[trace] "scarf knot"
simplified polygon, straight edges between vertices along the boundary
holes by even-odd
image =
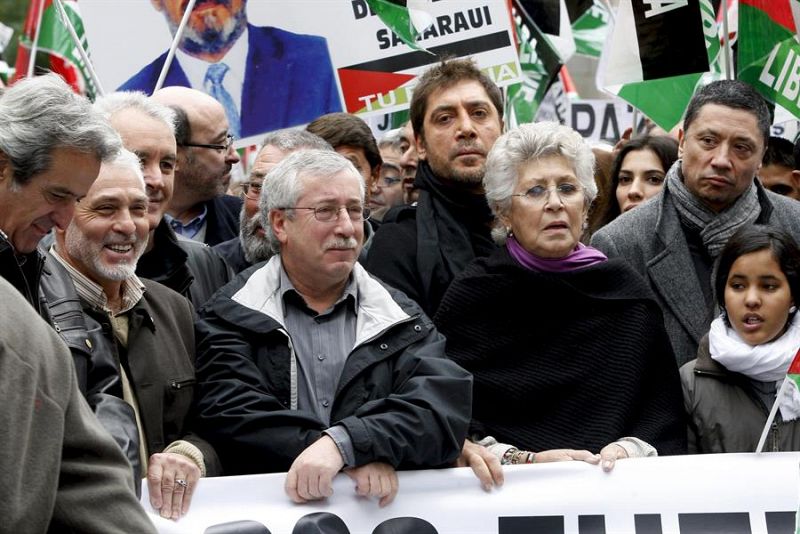
[[[506,246],[511,256],[521,265],[529,270],[543,272],[564,272],[576,270],[607,261],[607,256],[597,249],[578,243],[574,249],[566,256],[562,258],[543,258],[529,252],[518,242],[514,236],[509,236],[506,241]]]

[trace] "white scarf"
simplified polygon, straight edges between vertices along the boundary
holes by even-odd
[[[734,329],[726,326],[721,315],[712,322],[709,334],[709,347],[711,358],[730,371],[742,374],[753,380],[764,382],[776,382],[779,391],[790,365],[800,346],[800,313],[795,313],[786,331],[778,339],[755,346],[750,346],[741,339]],[[800,417],[800,392],[794,387],[786,387],[778,404],[784,421],[790,421]]]

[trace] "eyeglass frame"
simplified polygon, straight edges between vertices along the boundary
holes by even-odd
[[[569,182],[563,182],[551,187],[545,187],[539,184],[535,185],[531,187],[523,193],[514,193],[509,196],[516,197],[523,197],[535,203],[537,202],[546,203],[553,191],[563,205],[565,200],[558,191],[558,188],[564,185],[569,185],[577,188],[574,192],[577,198],[580,193],[584,193],[585,189],[582,185]],[[530,196],[528,193],[537,187],[542,187],[545,191],[541,197]],[[567,195],[567,202],[569,202],[571,195]]]
[[[242,188],[245,196],[246,197],[252,200],[257,200],[260,198],[261,192],[263,188],[263,183],[250,182],[246,182],[242,184]],[[249,195],[249,192],[252,186],[258,189],[258,194],[254,197]]]
[[[334,208],[331,206],[307,207],[296,206],[292,207],[279,207],[274,209],[285,210],[312,210],[315,220],[322,223],[337,222],[340,220],[340,214],[343,209],[348,212],[348,217],[351,222],[367,221],[371,214],[371,209],[361,205],[361,218],[357,219],[353,219],[349,214],[348,206],[343,205],[336,207],[334,218],[332,214],[331,219],[323,220],[318,217],[318,211]]]
[[[230,150],[233,147],[234,137],[232,134],[228,133],[226,136],[226,144],[211,144],[193,143],[189,142],[185,143],[179,143],[178,146],[185,147],[190,147],[203,148],[214,149],[226,152]]]

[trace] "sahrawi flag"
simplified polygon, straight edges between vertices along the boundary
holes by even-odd
[[[628,102],[665,130],[671,130],[680,120],[702,74],[709,70],[709,55],[716,55],[719,50],[713,9],[709,0],[692,1],[684,0],[621,0],[613,29],[602,54],[598,74],[598,86]]]
[[[370,8],[390,30],[394,32],[402,41],[410,47],[417,50],[424,49],[417,44],[417,39],[433,23],[433,19],[428,10],[429,0],[366,0]]]
[[[68,31],[59,18],[56,7],[51,0],[31,0],[18,48],[15,79],[23,77],[27,75],[31,49],[36,35],[37,23],[40,19],[39,8],[43,7],[40,24],[35,62],[35,73],[50,71],[58,73],[79,93],[93,99],[96,92],[93,81],[70,36]],[[66,13],[82,43],[85,51],[89,49],[76,0],[62,0]]]
[[[794,116],[800,118],[800,46],[795,38],[796,26],[789,0],[740,0],[739,12],[738,59],[739,73],[738,78],[750,84],[769,101],[781,106]]]
[[[577,54],[598,58],[602,51],[607,35],[611,16],[610,12],[602,0],[567,0],[567,7],[572,26],[572,34],[575,44]]]
[[[780,391],[784,392],[778,400],[781,412],[782,420],[787,421],[797,419],[800,415],[800,351],[798,351],[790,365]]]

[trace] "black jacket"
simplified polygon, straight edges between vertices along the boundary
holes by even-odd
[[[356,345],[346,361],[332,405],[331,425],[344,425],[352,440],[356,466],[380,460],[398,468],[425,468],[451,464],[459,454],[466,435],[471,403],[471,376],[444,356],[444,340],[418,306],[397,292],[386,289],[356,264],[354,272],[358,286],[359,302]],[[200,391],[198,401],[198,432],[215,446],[227,474],[275,472],[287,471],[296,457],[329,427],[312,412],[292,409],[292,397],[296,398],[297,373],[290,338],[282,325],[282,306],[276,295],[281,258],[275,256],[266,264],[258,264],[243,272],[200,310],[196,326],[198,350],[197,375]]]
[[[154,247],[141,257],[137,265],[136,274],[140,277],[156,281],[185,296],[198,308],[208,300],[215,291],[227,283],[233,277],[233,272],[223,259],[207,245],[177,236],[167,222],[163,218],[154,233]]]
[[[212,246],[228,240],[239,235],[240,217],[243,201],[241,198],[230,195],[225,194],[217,196],[206,202],[207,211],[206,222],[206,230],[204,242],[210,246]]]
[[[253,265],[246,259],[240,237],[236,237],[213,246],[213,250],[221,256],[232,269],[235,275]]]
[[[0,230],[0,277],[5,279],[20,292],[23,296],[46,321],[51,322],[47,309],[40,297],[39,284],[44,264],[43,254],[37,250],[27,255],[17,255],[11,243],[4,233]]]

